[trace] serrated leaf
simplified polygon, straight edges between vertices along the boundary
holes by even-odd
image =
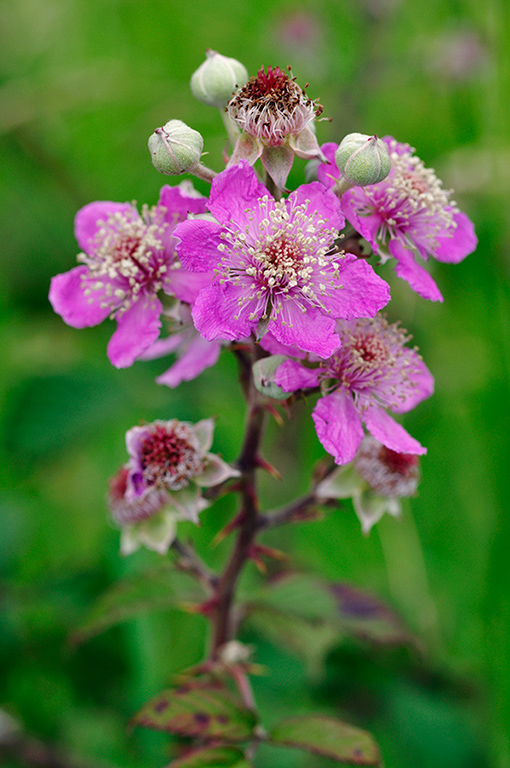
[[[290,719],[281,723],[274,728],[269,735],[269,742],[278,745],[298,748],[314,754],[330,758],[344,764],[359,766],[382,766],[378,747],[370,734],[353,726],[331,718],[320,716],[312,715]]]
[[[206,747],[198,749],[172,762],[167,768],[251,768],[250,764],[246,761],[243,751],[233,747],[219,746],[221,747]]]
[[[178,571],[170,564],[133,575],[114,585],[101,596],[83,623],[70,637],[70,644],[78,645],[99,634],[111,627],[145,611],[175,607],[182,602],[201,602],[204,598],[204,593],[196,583],[188,574]]]
[[[247,708],[229,692],[220,687],[192,684],[164,691],[146,704],[133,718],[133,724],[180,735],[204,739],[218,739],[231,742],[244,741],[252,737],[257,721],[255,714]]]

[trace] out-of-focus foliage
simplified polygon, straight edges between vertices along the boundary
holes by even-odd
[[[391,315],[410,329],[436,379],[436,394],[405,419],[410,431],[428,447],[420,490],[401,520],[385,519],[364,539],[352,508],[329,512],[324,520],[292,525],[266,534],[265,543],[290,553],[296,564],[334,582],[348,582],[382,597],[399,611],[420,643],[421,652],[344,641],[332,649],[311,678],[299,658],[251,625],[242,638],[257,648],[256,658],[269,672],[253,681],[266,726],[312,711],[326,711],[374,733],[391,768],[473,768],[510,765],[509,569],[510,517],[506,512],[508,489],[509,270],[510,72],[503,58],[510,44],[504,3],[379,0],[257,0],[136,3],[131,0],[1,0],[0,83],[1,250],[0,323],[1,536],[0,707],[22,722],[28,733],[97,764],[156,767],[169,755],[167,736],[139,729],[126,733],[128,718],[184,668],[199,662],[206,638],[206,620],[170,607],[129,621],[71,651],[66,642],[100,594],[121,577],[156,566],[159,556],[141,551],[125,560],[118,557],[118,534],[107,520],[104,500],[107,480],[125,460],[124,431],[142,420],[218,416],[214,449],[231,461],[238,451],[244,411],[234,361],[225,356],[199,379],[172,392],[153,383],[166,361],[139,363],[125,372],[113,369],[104,354],[111,327],[74,331],[52,314],[46,297],[51,276],[75,266],[73,219],[77,207],[96,199],[155,203],[164,179],[152,167],[145,142],[155,127],[177,117],[203,133],[210,166],[220,171],[225,141],[219,112],[193,101],[187,82],[209,47],[241,60],[252,74],[263,64],[289,65],[312,98],[319,96],[331,121],[317,124],[320,141],[337,140],[348,132],[390,134],[415,146],[420,157],[456,190],[456,199],[474,220],[480,240],[478,251],[459,265],[430,265],[445,297],[444,305],[427,303],[393,280]],[[323,455],[304,407],[298,407],[298,416],[283,429],[271,425],[266,453],[284,475],[283,483],[263,476],[263,498],[270,509],[306,489],[310,467]],[[184,528],[213,568],[223,562],[230,541],[211,548],[210,541],[233,513],[230,497],[203,513],[201,529]],[[263,746],[256,763],[274,768],[328,765],[327,759]],[[243,585],[248,592],[261,582],[250,566]],[[296,160],[289,185],[301,183],[303,164]]]

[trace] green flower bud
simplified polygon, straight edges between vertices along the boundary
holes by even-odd
[[[244,85],[248,80],[248,73],[243,64],[232,58],[226,57],[208,48],[206,52],[206,59],[203,63],[194,73],[191,78],[191,91],[198,100],[210,106],[216,107],[221,109],[227,105],[237,87]]]
[[[170,120],[162,128],[157,128],[147,141],[153,165],[159,172],[169,175],[180,175],[199,163],[203,148],[203,138],[200,133],[191,128],[180,120]]]
[[[252,367],[254,385],[261,394],[274,399],[283,400],[290,397],[291,392],[286,392],[274,382],[275,375],[278,368],[287,358],[285,355],[273,355],[261,359],[255,362]]]
[[[350,186],[364,186],[374,184],[383,180],[390,173],[391,163],[385,143],[376,136],[370,136],[357,133],[353,133],[345,136],[335,153],[335,161],[343,176],[343,180]]]

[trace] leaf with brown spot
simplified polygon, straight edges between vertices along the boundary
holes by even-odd
[[[164,691],[142,707],[132,720],[132,724],[205,740],[217,739],[230,742],[245,741],[252,737],[257,721],[255,714],[244,706],[241,701],[227,690],[207,685],[197,685]]]
[[[378,747],[370,734],[360,729],[332,718],[314,715],[295,718],[282,722],[273,729],[269,735],[269,742],[278,745],[298,748],[314,754],[330,758],[344,764],[359,766],[371,766],[376,768],[382,765]]]
[[[168,768],[251,768],[251,764],[246,761],[244,754],[241,750],[234,747],[226,746],[221,746],[217,747],[206,747],[195,750],[182,757],[177,760],[172,762]]]

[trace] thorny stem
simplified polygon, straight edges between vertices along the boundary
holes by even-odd
[[[213,594],[218,582],[218,578],[203,562],[196,553],[192,546],[175,538],[171,546],[179,557],[178,566],[189,573],[197,579],[209,592]]]

